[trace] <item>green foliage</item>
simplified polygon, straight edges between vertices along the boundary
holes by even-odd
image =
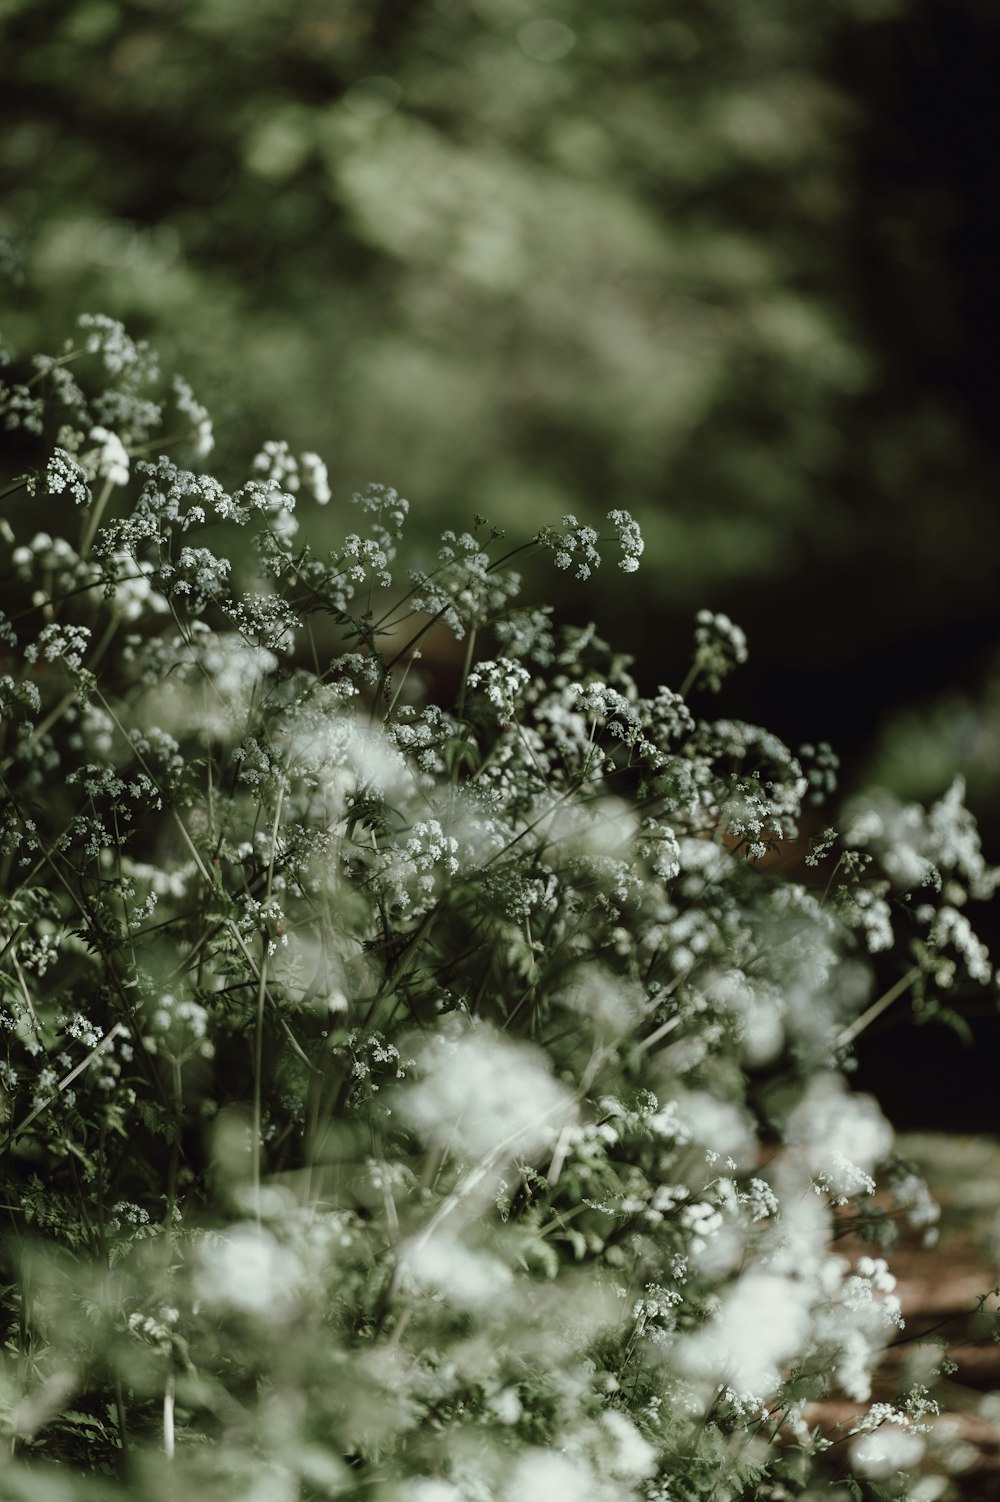
[[[864,704],[870,734],[887,693],[927,692],[930,675],[952,674],[956,653],[928,650],[934,632],[963,620],[970,653],[991,629],[996,556],[995,460],[968,402],[984,402],[993,358],[963,369],[965,345],[985,338],[989,261],[967,223],[976,164],[989,136],[965,90],[991,89],[989,29],[972,1],[839,0],[806,10],[785,0],[743,0],[739,7],[645,0],[611,8],[563,0],[541,19],[526,0],[265,1],[249,4],[34,0],[2,7],[9,129],[0,142],[0,229],[27,270],[4,331],[26,348],[55,340],[79,306],[100,306],[152,336],[222,409],[226,444],[243,463],[275,432],[308,449],[323,438],[337,495],[372,473],[402,474],[421,503],[415,541],[425,550],[470,498],[518,536],[569,510],[596,526],[611,506],[632,509],[648,537],[653,570],[611,593],[631,651],[652,651],[644,622],[678,622],[714,599],[775,644],[754,693],[809,697],[819,724],[829,694],[816,658],[832,644],[852,669],[839,704]],[[924,142],[904,122],[907,58],[925,77],[924,119],[949,121]],[[960,33],[965,52],[937,77],[940,36]],[[979,191],[992,193],[988,155]]]

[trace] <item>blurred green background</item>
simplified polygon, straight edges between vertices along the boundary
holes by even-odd
[[[683,677],[695,608],[726,610],[748,630],[752,655],[725,705],[796,740],[827,737],[846,756],[848,779],[874,774],[919,797],[939,793],[958,767],[971,773],[971,802],[997,838],[992,782],[1000,745],[997,669],[997,257],[996,68],[1000,12],[986,0],[626,0],[0,0],[4,89],[0,158],[0,229],[24,279],[8,283],[0,332],[22,351],[59,342],[80,311],[107,311],[152,340],[220,417],[218,469],[231,474],[270,435],[324,454],[336,498],[379,479],[410,497],[422,546],[479,511],[517,535],[568,511],[597,524],[611,506],[633,510],[649,539],[645,569],[627,581],[607,563],[595,585],[560,602],[569,616],[596,616],[648,685]],[[310,521],[340,536],[343,512],[335,505]]]

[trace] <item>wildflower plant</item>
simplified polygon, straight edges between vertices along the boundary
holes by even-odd
[[[32,498],[4,525],[0,772],[0,1009],[6,1236],[0,1397],[5,1495],[69,1497],[370,1498],[385,1502],[587,1502],[794,1496],[841,1477],[895,1496],[926,1443],[930,1393],[871,1404],[871,1369],[903,1319],[886,1257],[900,1219],[932,1233],[935,1210],[874,1100],[849,1090],[850,1045],[871,1019],[909,994],[919,1014],[956,1013],[961,989],[993,986],[990,962],[965,909],[996,889],[958,783],[929,814],[884,798],[848,809],[793,878],[771,861],[835,787],[830,747],[792,750],[758,726],[698,719],[686,695],[696,682],[714,691],[747,654],[743,635],[724,615],[699,614],[688,684],[644,693],[593,629],[556,627],[549,609],[523,604],[515,562],[533,548],[586,579],[610,548],[629,572],[643,545],[633,518],[614,510],[605,535],[573,518],[513,546],[484,520],[444,537],[433,567],[399,568],[408,503],[382,484],[353,497],[340,546],[322,551],[300,534],[299,506],[334,504],[322,459],[264,441],[250,476],[232,488],[197,467],[212,449],[210,416],[183,379],[164,386],[153,354],[109,319],[90,317],[56,357],[40,357],[0,390],[0,418],[19,444],[5,494]],[[426,702],[419,676],[419,644],[441,622],[464,642],[465,664],[453,704]],[[810,1405],[834,1393],[856,1404],[854,1425],[824,1430]],[[863,1255],[838,1251],[848,1230],[862,1237]]]

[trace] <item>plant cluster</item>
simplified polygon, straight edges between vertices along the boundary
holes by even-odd
[[[326,554],[300,539],[296,504],[331,501],[323,461],[268,440],[245,483],[231,489],[197,467],[212,447],[210,417],[183,380],[165,392],[153,354],[110,320],[92,316],[57,356],[38,358],[0,391],[0,420],[33,458],[5,492],[32,496],[33,522],[4,523],[0,770],[0,1008],[5,1237],[0,1415],[5,1496],[205,1498],[371,1498],[375,1502],[641,1502],[788,1497],[842,1476],[872,1495],[898,1495],[929,1439],[937,1345],[891,1402],[870,1403],[872,1365],[903,1322],[884,1249],[905,1219],[932,1237],[936,1210],[873,1099],[849,1090],[850,1045],[867,1022],[908,993],[923,1017],[949,1011],[963,986],[992,986],[991,965],[965,910],[996,888],[958,784],[929,813],[882,798],[849,808],[790,876],[781,861],[836,787],[830,747],[790,749],[763,728],[694,715],[690,689],[718,690],[747,647],[727,616],[700,613],[687,683],[646,694],[592,627],[570,629],[522,600],[517,561],[535,549],[585,578],[612,549],[626,572],[638,566],[643,540],[627,512],[611,512],[606,536],[570,517],[514,548],[480,516],[420,569],[397,566],[408,502],[381,484],[353,497],[354,529]],[[465,643],[455,701],[425,701],[419,643],[445,626]],[[834,1392],[854,1401],[856,1420],[825,1430],[809,1405]]]

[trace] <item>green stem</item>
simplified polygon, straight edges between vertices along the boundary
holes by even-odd
[[[263,941],[263,949],[259,975],[254,1044],[254,1073],[252,1125],[254,1210],[258,1228],[261,1222],[261,1170],[262,1082],[264,1022],[267,989],[266,980],[268,939],[265,934]]]
[[[680,699],[686,699],[688,693],[693,686],[698,676],[698,665],[693,663],[681,685],[679,692]]]
[[[265,931],[259,972],[254,1047],[254,1084],[253,1107],[253,1179],[255,1218],[259,1227],[261,1220],[261,1191],[262,1123],[262,1083],[265,1004],[267,997],[267,964],[270,940]],[[275,860],[283,797],[283,789],[279,787],[271,829],[271,843],[264,898],[266,904],[271,900]]]
[[[477,635],[477,629],[474,624],[469,630],[463,664],[461,680],[456,706],[456,717],[459,721],[463,720],[468,677],[471,670]]]
[[[129,1449],[128,1433],[126,1423],[126,1414],[121,1376],[116,1374],[114,1381],[115,1407],[123,1462],[127,1465]]]
[[[891,1004],[912,987],[921,974],[920,966],[913,966],[910,971],[891,987],[837,1037],[835,1045],[838,1049],[847,1047],[873,1022],[889,1008]]]
[[[107,479],[93,507],[86,524],[80,547],[80,559],[86,558],[95,537],[112,491],[114,487],[111,480]]]
[[[166,1378],[163,1402],[163,1432],[165,1457],[168,1463],[173,1462],[175,1453],[174,1412],[175,1388],[175,1380],[173,1372],[169,1372]]]

